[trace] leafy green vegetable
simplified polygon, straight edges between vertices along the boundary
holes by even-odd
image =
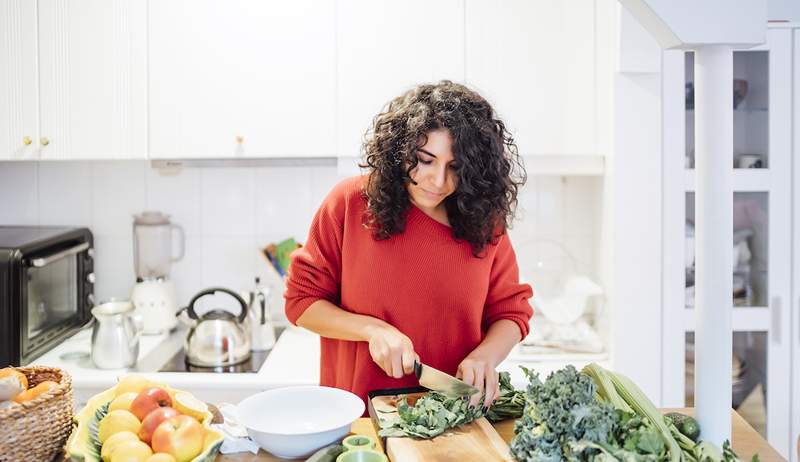
[[[513,418],[519,418],[522,414],[525,402],[524,391],[520,390],[515,390],[510,380],[510,374],[502,371],[499,375],[499,381],[500,395],[490,407],[486,415],[487,419],[492,422],[496,422]]]
[[[410,436],[420,438],[432,438],[442,433],[447,429],[471,422],[484,414],[481,407],[470,410],[468,399],[460,397],[456,398],[449,397],[441,393],[432,391],[417,400],[414,406],[408,404],[407,399],[403,398],[398,405],[398,418],[380,421],[381,429],[378,434],[383,437],[397,437]]]
[[[469,423],[485,414],[480,407],[470,410],[467,398],[452,398],[440,393],[432,391],[416,401],[414,406],[409,405],[406,399],[402,399],[398,407],[399,418],[380,422],[381,427],[380,436],[393,436],[397,437],[408,436],[420,438],[433,438],[448,429]],[[486,417],[493,422],[521,416],[524,405],[524,393],[513,389],[508,372],[500,372],[499,379],[500,395],[487,412]]]

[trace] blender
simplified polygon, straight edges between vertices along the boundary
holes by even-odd
[[[134,215],[133,232],[134,265],[137,281],[133,288],[131,298],[137,313],[141,317],[143,326],[142,334],[160,334],[173,330],[177,324],[176,318],[177,306],[175,288],[169,277],[171,264],[180,260],[184,254],[184,233],[182,227],[176,224],[170,223],[169,216],[156,211],[146,211],[138,215]],[[174,233],[179,235],[178,255],[173,257],[173,242],[172,238]]]

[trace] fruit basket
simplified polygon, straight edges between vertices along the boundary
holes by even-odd
[[[132,374],[122,378],[117,385],[92,397],[85,406],[74,416],[74,428],[66,447],[66,453],[68,460],[76,462],[99,462],[103,460],[111,460],[110,453],[113,449],[107,455],[103,445],[110,442],[114,436],[114,430],[107,430],[111,425],[103,424],[104,419],[112,413],[125,415],[136,411],[136,397],[140,396],[153,387],[165,390],[178,411],[180,417],[188,415],[199,422],[202,427],[202,446],[200,453],[188,458],[164,459],[168,460],[189,460],[193,462],[213,462],[224,439],[223,435],[210,427],[213,416],[205,404],[197,400],[190,394],[184,391],[175,389],[164,383],[154,381]],[[141,425],[131,429],[125,429],[140,436],[135,444],[150,445],[141,441],[140,431],[148,417],[141,420]],[[140,422],[131,414],[128,418],[135,421],[135,426]],[[152,432],[154,449],[157,436]],[[118,425],[125,426],[123,418]],[[127,430],[116,433],[128,433]]]
[[[4,368],[6,385],[15,373],[11,370],[24,374],[23,385],[24,390],[16,396],[17,400],[7,400],[0,412],[0,462],[25,460],[48,461],[53,459],[62,449],[70,434],[72,422],[73,393],[70,375],[58,368],[40,366]]]

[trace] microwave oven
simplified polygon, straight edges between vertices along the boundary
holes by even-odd
[[[26,365],[76,332],[91,319],[91,309],[94,304],[94,288],[93,235],[87,228],[17,226],[0,226],[0,367]]]

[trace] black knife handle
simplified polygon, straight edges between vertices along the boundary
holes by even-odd
[[[414,365],[414,373],[417,379],[421,378],[422,370],[422,364],[418,361],[415,360]]]

